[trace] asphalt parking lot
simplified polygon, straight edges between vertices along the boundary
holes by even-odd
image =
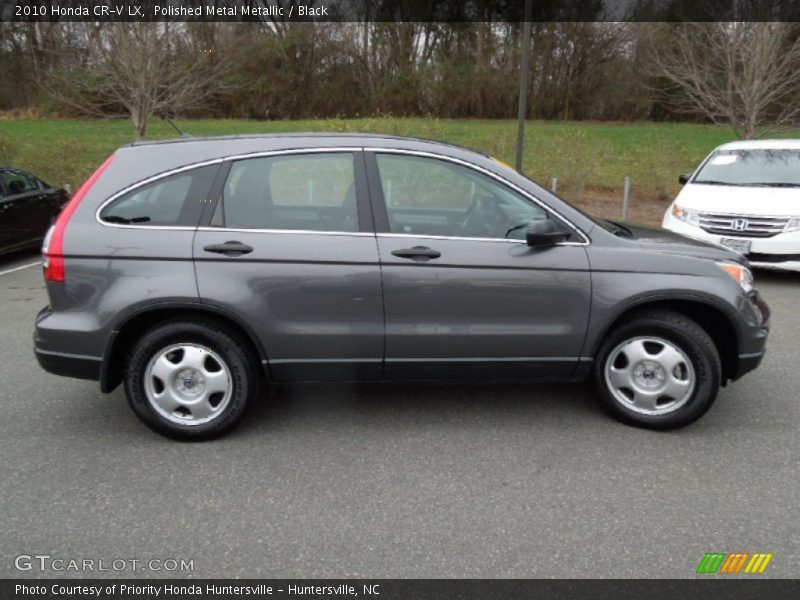
[[[130,413],[121,390],[103,396],[95,383],[54,377],[40,370],[31,351],[33,318],[47,300],[38,266],[11,270],[38,260],[35,253],[0,258],[0,373],[0,499],[4,530],[0,538],[0,577],[43,575],[14,569],[16,555],[43,554],[70,559],[193,559],[192,577],[692,577],[705,552],[770,552],[775,555],[764,577],[800,577],[800,442],[798,343],[800,334],[800,275],[757,273],[757,283],[775,312],[768,355],[761,368],[723,391],[711,411],[696,424],[678,432],[654,433],[617,424],[598,410],[586,386],[301,386],[283,389],[257,407],[234,434],[209,444],[171,443],[147,429]],[[165,574],[124,570],[120,576]],[[74,572],[45,572],[45,576],[88,575]]]

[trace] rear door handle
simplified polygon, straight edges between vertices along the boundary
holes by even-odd
[[[394,250],[390,253],[393,255],[402,258],[408,258],[417,261],[425,261],[438,258],[441,256],[441,252],[422,246],[416,246],[411,248]]]
[[[253,247],[237,241],[228,241],[222,244],[214,244],[205,246],[203,249],[207,252],[217,253],[233,257],[251,253],[253,251]]]

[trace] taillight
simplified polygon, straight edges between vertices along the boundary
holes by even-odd
[[[63,251],[64,234],[69,221],[81,201],[114,158],[113,153],[89,178],[63,208],[57,217],[55,222],[46,235],[42,250],[43,256],[44,277],[47,282],[65,282],[65,271]]]

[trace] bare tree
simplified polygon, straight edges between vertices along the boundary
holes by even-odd
[[[793,23],[746,22],[732,23],[686,23],[662,27],[652,40],[652,58],[659,74],[670,84],[669,99],[678,110],[717,122],[728,123],[740,137],[751,139],[760,127],[761,133],[795,124],[800,114],[800,29]]]
[[[191,36],[186,24],[154,23],[141,24],[113,23],[93,31],[91,42],[79,47],[80,55],[64,57],[56,74],[57,84],[50,87],[51,93],[60,99],[86,112],[111,116],[123,109],[131,118],[137,140],[145,137],[150,119],[153,115],[169,116],[186,109],[199,108],[225,86],[225,64],[215,56],[213,46],[209,46],[207,36]]]

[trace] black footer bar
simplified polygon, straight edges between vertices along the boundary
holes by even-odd
[[[567,599],[575,598],[620,599],[646,598],[651,599],[769,598],[775,600],[800,597],[800,580],[724,578],[715,576],[708,579],[668,580],[647,579],[643,580],[545,580],[523,579],[504,580],[424,579],[349,579],[345,580],[267,579],[210,580],[122,579],[25,579],[0,581],[0,599],[54,600],[149,600],[154,599],[177,600],[291,599],[302,600],[342,600],[355,598],[381,600],[448,599],[466,600]]]

